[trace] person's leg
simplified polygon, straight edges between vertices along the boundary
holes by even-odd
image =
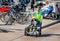
[[[37,28],[39,32],[39,36],[41,36],[41,30],[42,22],[40,22],[37,24],[38,28]]]
[[[41,36],[42,26],[42,22],[40,22],[40,25],[39,36]]]

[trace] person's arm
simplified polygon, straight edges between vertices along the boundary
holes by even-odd
[[[44,21],[43,20],[43,15],[42,14],[44,13],[40,12],[40,22]]]
[[[36,16],[36,12],[35,13],[34,11],[33,16]]]

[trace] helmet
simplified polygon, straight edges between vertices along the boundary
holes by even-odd
[[[32,21],[35,21],[36,19],[36,17],[32,17]]]
[[[32,17],[32,19],[36,19],[36,17]]]

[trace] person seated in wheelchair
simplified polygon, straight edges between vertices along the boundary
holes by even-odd
[[[35,18],[33,17],[31,21],[31,27],[32,27],[30,31],[33,31],[34,28],[36,30],[37,23]]]

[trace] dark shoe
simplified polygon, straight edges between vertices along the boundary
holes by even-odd
[[[39,33],[39,36],[41,36],[41,33]]]

